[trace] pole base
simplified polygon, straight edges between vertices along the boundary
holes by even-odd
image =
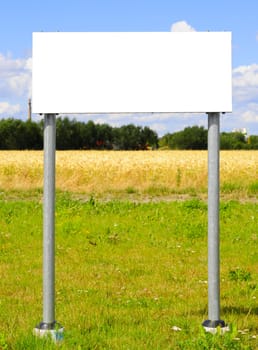
[[[223,334],[229,331],[230,329],[228,325],[227,326],[223,320],[218,320],[214,321],[210,320],[207,320],[203,322],[202,325],[205,330],[205,331],[210,333],[215,334],[218,332],[218,327],[220,330],[220,334]]]
[[[42,322],[33,329],[33,334],[36,336],[41,338],[49,335],[54,342],[59,342],[63,340],[64,336],[64,329],[58,322],[54,321],[53,323],[48,323]]]

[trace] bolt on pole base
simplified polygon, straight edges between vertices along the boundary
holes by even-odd
[[[62,341],[64,337],[64,329],[57,321],[54,322],[50,324],[42,322],[34,328],[33,333],[36,336],[40,338],[46,337],[50,337],[55,343]]]
[[[206,332],[208,332],[213,334],[220,333],[218,334],[223,334],[229,331],[230,331],[230,329],[228,325],[227,326],[223,320],[210,321],[212,320],[207,320],[203,322],[202,325]]]

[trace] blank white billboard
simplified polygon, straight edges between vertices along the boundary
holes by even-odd
[[[69,33],[65,32],[47,33],[33,33],[32,105],[33,113],[87,113],[166,112],[232,112],[232,105],[231,32],[114,32],[93,32]]]

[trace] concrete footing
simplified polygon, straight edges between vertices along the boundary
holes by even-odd
[[[211,321],[212,320],[207,320],[203,322],[202,325],[206,332],[208,332],[214,334],[218,333],[223,334],[229,331],[230,331],[230,329],[228,325],[227,326],[223,320]]]
[[[51,337],[54,342],[59,342],[63,340],[64,336],[64,329],[60,324],[55,321],[55,322],[50,324],[42,322],[33,329],[33,334],[38,337],[47,337],[47,336]]]

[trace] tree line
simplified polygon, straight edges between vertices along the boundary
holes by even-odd
[[[158,137],[157,133],[146,126],[142,127],[131,124],[120,127],[112,127],[107,124],[95,124],[92,120],[86,123],[77,121],[75,119],[71,120],[66,117],[64,118],[58,117],[56,121],[56,147],[58,150],[99,149],[105,149],[109,150],[113,149],[128,150],[142,150],[158,147]],[[39,122],[29,121],[24,121],[10,118],[0,120],[0,149],[11,150],[21,150],[28,149],[39,150],[43,148],[43,133],[44,125],[43,120]]]
[[[207,150],[208,134],[208,130],[203,127],[194,126],[192,127],[187,127],[183,130],[178,132],[172,133],[168,133],[162,137],[159,141],[159,146],[163,148],[183,150]],[[222,132],[220,135],[220,149],[225,150],[248,150],[252,149],[257,150],[258,148],[258,135],[247,136],[240,132]]]
[[[188,127],[181,131],[173,133],[168,133],[159,139],[157,133],[148,127],[141,127],[130,124],[119,127],[112,127],[107,124],[96,124],[92,121],[84,122],[58,117],[56,123],[56,148],[59,150],[93,149],[97,150],[100,149],[110,150],[114,149],[125,150],[141,150],[161,148],[169,149],[188,150],[203,150],[207,149],[207,143],[208,131],[203,127],[196,126]],[[26,149],[39,150],[43,148],[43,131],[44,127],[43,122],[25,121],[10,118],[0,120],[0,149],[4,150],[22,150]],[[258,149],[258,136],[254,135],[247,137],[243,134],[239,132],[233,132],[229,133],[223,132],[220,135],[220,148],[223,150],[248,149]]]

